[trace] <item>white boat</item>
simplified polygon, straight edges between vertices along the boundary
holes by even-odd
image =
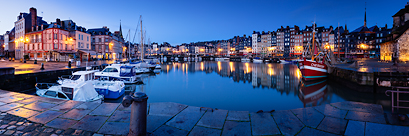
[[[116,99],[123,95],[124,93],[125,85],[123,81],[120,80],[122,79],[110,77],[101,77],[95,78],[95,72],[97,71],[78,71],[71,74],[73,75],[68,78],[60,78],[57,82],[61,85],[65,84],[83,82],[88,81],[92,82],[92,84],[97,92],[99,94],[104,96],[104,98],[112,99]]]
[[[139,78],[136,74],[137,67],[136,69],[135,66],[128,66],[125,64],[113,64],[110,66],[108,66],[100,72],[95,72],[95,74],[96,78],[105,77],[119,78],[120,79],[125,83],[136,83],[141,81],[140,76]]]
[[[280,60],[281,65],[282,64],[286,64],[291,63],[284,60]]]
[[[242,62],[250,62],[250,59],[246,58],[242,58],[241,61]]]
[[[253,63],[262,63],[264,61],[261,59],[255,58],[254,60],[253,58]]]
[[[123,81],[116,80],[118,81],[111,80],[107,77],[101,77],[101,78],[94,80],[93,84],[95,88],[95,89],[100,95],[104,95],[104,98],[111,99],[117,99],[124,94],[125,90],[125,85]]]
[[[94,71],[86,71],[81,73],[82,76],[72,76],[72,78],[68,80],[61,81],[61,84],[39,83],[35,84],[36,90],[36,94],[39,96],[43,97],[60,99],[67,100],[82,101],[86,102],[97,101],[102,101],[104,97],[103,95],[98,94],[94,87],[93,82]]]

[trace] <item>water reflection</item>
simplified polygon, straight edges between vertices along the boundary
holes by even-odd
[[[301,71],[294,65],[270,64],[259,64],[235,62],[203,62],[173,63],[162,64],[162,70],[149,74],[140,75],[144,83],[139,85],[126,85],[126,94],[136,91],[146,92],[149,96],[148,102],[173,102],[200,107],[206,107],[230,110],[249,111],[254,112],[260,110],[284,110],[315,106],[337,102],[348,101],[353,101],[380,104],[383,106],[385,111],[390,111],[390,97],[386,97],[384,94],[360,93],[352,90],[340,84],[331,82],[325,79],[316,81],[304,82],[301,79]],[[110,102],[121,102],[122,98],[115,100],[106,100]]]

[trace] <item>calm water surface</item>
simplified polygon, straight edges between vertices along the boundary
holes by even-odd
[[[162,69],[154,74],[146,75],[142,75],[144,84],[140,85],[127,85],[127,91],[141,91],[146,93],[149,97],[148,102],[174,102],[192,106],[216,108],[230,110],[256,111],[261,110],[267,111],[272,110],[284,110],[308,107],[343,101],[356,101],[381,104],[385,106],[390,106],[389,98],[383,95],[360,93],[351,90],[341,85],[324,80],[305,83],[301,81],[301,73],[296,65],[270,64],[259,64],[236,62],[221,62],[210,61],[206,62],[193,62],[181,63],[175,62],[162,64]],[[119,103],[122,99],[110,100]]]

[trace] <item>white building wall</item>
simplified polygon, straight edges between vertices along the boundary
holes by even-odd
[[[16,44],[15,57],[17,59],[22,59],[24,54],[23,52],[24,50],[25,33],[25,19],[23,18],[15,22],[15,38]]]

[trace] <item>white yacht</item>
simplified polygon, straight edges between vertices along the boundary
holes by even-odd
[[[95,77],[97,78],[104,77],[117,78],[121,79],[124,83],[136,83],[141,81],[140,76],[139,78],[136,74],[137,67],[136,69],[135,66],[128,66],[125,64],[113,64],[110,66],[108,66],[100,72],[95,72]]]
[[[94,86],[92,81],[94,75],[94,71],[81,71],[81,76],[77,75],[78,76],[72,76],[71,79],[61,81],[61,84],[39,83],[35,84],[36,89],[36,93],[38,96],[52,98],[67,100],[82,101],[88,102],[95,101],[102,101],[104,97],[104,96],[97,93]]]

